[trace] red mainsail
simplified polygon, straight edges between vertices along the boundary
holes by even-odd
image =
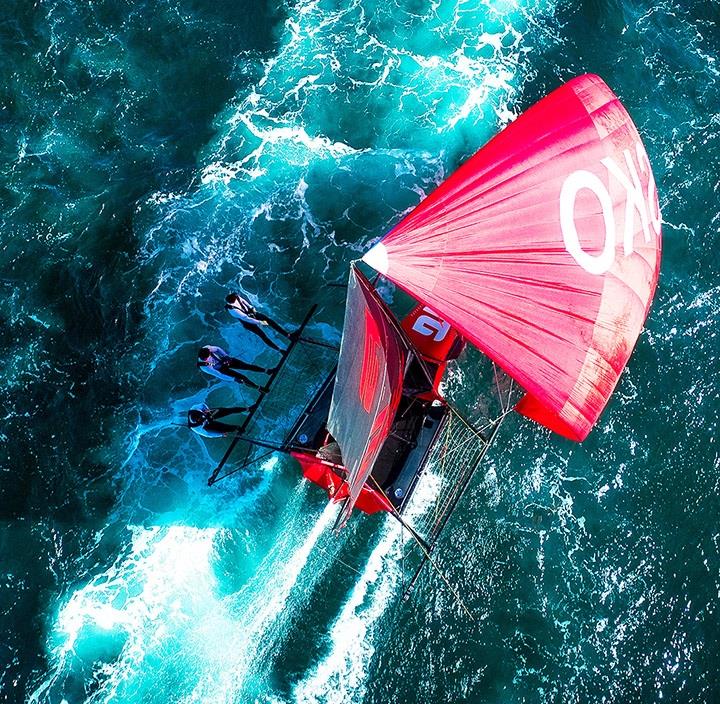
[[[527,391],[516,410],[567,437],[579,441],[586,437],[605,406],[632,351],[648,313],[658,278],[661,248],[661,219],[655,184],[646,152],[633,122],[615,95],[598,76],[587,75],[572,79],[528,110],[465,163],[366,254],[364,260],[420,301],[434,309],[508,373]]]
[[[345,524],[372,470],[380,450],[390,431],[401,396],[407,349],[384,305],[366,278],[353,266],[350,271],[341,348],[327,428],[339,445],[347,475],[348,496],[338,517],[336,525],[339,529]]]

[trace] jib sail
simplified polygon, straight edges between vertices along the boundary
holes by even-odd
[[[407,350],[383,303],[365,277],[353,266],[350,273],[341,348],[327,429],[339,444],[344,464],[347,471],[348,497],[342,508],[336,525],[341,528],[347,520],[372,469],[379,452],[389,433],[401,396]]]
[[[527,393],[516,410],[569,438],[583,441],[602,412],[632,351],[648,313],[658,278],[661,248],[661,220],[656,189],[647,154],[632,119],[606,84],[597,76],[587,75],[571,80],[528,110],[464,164],[367,253],[364,260],[420,301],[437,311],[469,340],[519,382]]]

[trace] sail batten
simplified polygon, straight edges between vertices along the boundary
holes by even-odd
[[[646,318],[657,282],[661,249],[659,203],[650,164],[635,125],[615,95],[598,76],[585,75],[568,82],[528,110],[464,164],[399,223],[363,259],[419,301],[431,307],[515,379],[528,392],[516,410],[571,439],[584,440],[601,413],[631,353]]]

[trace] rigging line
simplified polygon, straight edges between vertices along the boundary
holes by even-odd
[[[481,432],[483,432],[493,427],[493,426],[496,421],[494,420],[490,420],[482,426],[477,429]]]
[[[507,408],[503,413],[492,421],[487,427],[492,427],[502,422],[506,416],[514,412],[515,408]]]
[[[453,460],[453,464],[459,464],[465,454],[466,446],[477,439],[473,434],[464,440],[455,444],[452,448],[448,449],[448,445],[452,438],[451,427],[452,419],[448,423],[448,432],[445,438],[445,446],[441,457],[440,476],[441,480],[445,485],[449,479],[445,472],[445,468],[446,462],[449,458]],[[437,526],[442,519],[446,510],[445,506],[446,502],[453,492],[456,484],[453,484],[445,490],[440,490],[437,503],[432,520],[427,522]],[[471,449],[472,454],[475,454],[479,451],[475,448]],[[430,532],[434,532],[435,528],[432,528]]]
[[[409,533],[417,543],[425,558],[444,582],[454,597],[457,603],[471,620],[475,622],[475,618],[463,601],[458,592],[431,556],[430,552],[418,535],[404,519],[391,502],[375,478],[371,476],[370,478],[386,500],[392,509],[392,513],[399,522],[408,529]]]
[[[257,462],[259,462],[276,452],[274,449],[268,451],[246,462],[252,444],[248,450],[243,461],[243,464],[216,478],[215,483],[216,483],[235,474],[236,473],[246,469]]]
[[[479,430],[483,431],[487,430],[491,430],[508,415],[514,411],[514,408],[508,408],[502,412],[499,416],[491,420],[479,429]]]
[[[445,460],[447,453],[447,449],[450,437],[450,431],[452,423],[452,417],[451,415],[447,422],[447,426],[448,432],[444,434],[443,443],[441,450],[440,463],[440,476],[442,477],[444,473]],[[434,510],[433,522],[439,518],[438,513],[438,507],[436,506]]]
[[[467,469],[455,475],[455,481],[445,489],[439,492],[433,514],[428,520],[423,522],[428,528],[428,532],[432,535],[436,535],[456,497],[459,487],[463,482],[468,471]],[[480,449],[474,446],[467,452],[460,453],[461,447],[457,446],[441,457],[441,464],[439,476],[443,485],[447,484],[449,479],[445,471],[445,462],[452,454],[453,464],[466,468],[474,466],[484,447]],[[467,439],[463,444],[467,444],[474,439],[474,436]]]
[[[315,338],[307,337],[300,337],[300,341],[307,344],[316,346],[335,351],[339,351],[340,347],[334,344],[319,340]]]
[[[463,452],[470,443],[477,440],[477,436],[473,435],[461,441],[460,441],[451,448],[447,450],[447,444],[444,451],[449,455],[455,456],[460,453]],[[494,424],[494,422],[486,426],[491,428]],[[487,444],[487,440],[483,441],[483,445]]]
[[[434,521],[431,533],[435,535],[445,516],[451,508],[454,503],[468,472],[472,473],[472,468],[476,463],[476,457],[483,451],[474,448],[471,454],[472,462],[465,461],[465,470],[458,473],[457,478],[458,480],[453,483],[446,492],[442,493],[439,498],[439,510]],[[473,438],[467,439],[472,440]]]
[[[501,410],[504,411],[505,407],[503,404],[503,399],[501,391],[500,386],[497,368],[497,366],[494,361],[492,364],[493,367],[495,383],[497,391],[498,398],[500,401],[501,406]]]
[[[472,462],[466,462],[465,469],[458,473],[456,480],[442,498],[442,504],[440,513],[432,528],[432,535],[439,535],[443,522],[445,518],[457,502],[465,484],[469,476],[473,474],[476,463],[475,457]]]
[[[440,493],[438,497],[438,508],[433,525],[432,533],[434,533],[448,509],[458,489],[458,483],[457,478],[465,475],[462,469],[454,477],[455,481],[453,481],[446,491]]]
[[[317,548],[326,555],[330,557],[334,562],[338,562],[340,564],[344,567],[362,577],[363,573],[356,568],[349,564],[344,562],[343,560],[335,555],[333,555],[326,549],[319,544],[317,544]]]
[[[402,583],[402,590],[401,595],[405,592],[406,587],[405,566],[405,551],[404,547],[405,541],[405,527],[401,523],[401,564],[400,571]],[[393,611],[393,616],[397,616],[397,612],[401,605],[402,595],[400,598],[395,601],[395,607]]]
[[[401,552],[401,573],[403,577],[403,590],[404,592],[405,574],[404,568],[405,560],[405,552],[403,549]],[[403,546],[405,542],[405,526],[401,523],[401,540]]]
[[[515,408],[507,406],[500,415],[493,419],[489,421],[478,430],[482,431],[493,428],[497,424],[503,420],[509,414],[514,412]]]
[[[441,505],[436,519],[433,524],[430,532],[433,537],[439,535],[440,529],[443,523],[443,521],[453,502],[459,486],[455,484],[452,489],[448,492]]]
[[[469,429],[478,437],[484,442],[487,443],[487,438],[474,426],[464,416],[453,404],[447,403],[448,406],[451,412],[455,414],[467,427]]]
[[[510,406],[511,397],[514,390],[514,386],[515,382],[514,378],[510,377],[510,387],[508,393],[507,404],[506,408],[509,408]]]
[[[501,425],[499,422],[494,428],[488,442],[483,448],[475,460],[473,465],[470,471],[466,473],[462,480],[461,490],[454,495],[453,503],[448,511],[443,518],[443,522],[436,535],[436,539],[444,528],[468,487],[473,476],[488,452]]]
[[[459,452],[464,450],[467,445],[474,441],[478,439],[476,435],[472,435],[461,441],[457,443],[454,447],[449,450],[450,453],[454,453]],[[492,427],[493,423],[489,423],[487,427]],[[487,440],[483,440],[483,444],[487,444]]]
[[[248,447],[244,457],[243,458],[241,465],[241,467],[244,467],[253,448],[252,444],[248,444]]]
[[[432,540],[432,546],[434,547],[441,533],[468,487],[471,480],[476,470],[484,458],[492,444],[501,424],[500,421],[494,428],[487,444],[483,447],[481,451],[474,461],[470,471],[466,471],[464,477],[460,480],[461,490],[452,497],[452,502],[442,519],[441,524],[434,533]],[[414,584],[420,573],[423,563],[417,568],[410,586]]]

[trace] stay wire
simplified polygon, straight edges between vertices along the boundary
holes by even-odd
[[[253,446],[249,446],[242,464],[238,466],[226,473],[217,477],[216,483],[233,475],[251,466],[252,465],[265,459],[277,451],[274,449],[270,450],[248,461],[247,459]]]
[[[334,561],[339,563],[342,566],[360,576],[363,574],[360,570],[345,562],[340,558],[336,555],[332,555],[326,548],[319,544],[317,546],[319,550],[329,557]]]
[[[452,584],[433,559],[429,551],[423,544],[415,532],[407,523],[391,502],[375,478],[371,476],[372,481],[391,507],[393,515],[400,522],[402,526],[406,527],[412,538],[415,540],[424,556],[436,573],[443,581],[453,595],[457,603],[471,620],[475,622],[475,618],[463,601],[457,590]]]

